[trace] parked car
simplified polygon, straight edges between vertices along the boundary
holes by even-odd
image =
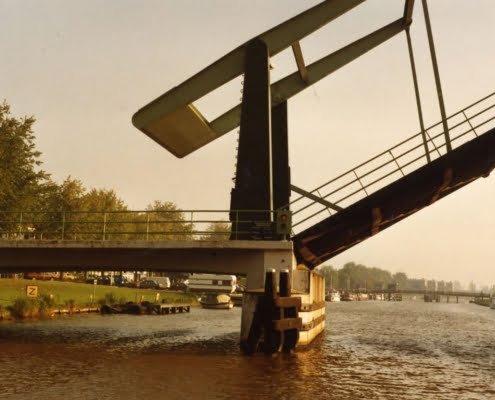
[[[145,280],[144,280],[139,283],[138,287],[144,289],[160,289],[160,284],[153,280],[149,279]]]
[[[154,276],[149,279],[155,281],[159,286],[162,289],[168,289],[171,287],[171,283],[170,278],[166,277],[162,277]]]
[[[114,278],[114,285],[119,287],[123,286],[127,286],[128,282],[128,281],[127,277],[118,275],[116,275],[112,278]]]
[[[24,279],[43,280],[54,280],[59,278],[61,273],[57,272],[30,272],[24,274]]]
[[[113,281],[112,277],[108,276],[104,275],[106,276],[101,276],[97,278],[97,285],[112,285]]]

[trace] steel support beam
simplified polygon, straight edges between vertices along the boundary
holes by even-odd
[[[308,74],[304,60],[304,59],[299,41],[292,43],[292,48],[295,59],[299,72],[301,79],[306,83],[308,80]]]
[[[427,0],[422,0],[425,21],[427,32],[430,51],[434,73],[437,92],[438,98],[445,138],[447,151],[449,153],[452,149],[450,139],[449,129],[448,127],[443,95],[439,71],[433,37],[427,2]]]
[[[235,186],[231,193],[230,219],[232,223],[232,231],[237,233],[232,235],[231,239],[251,239],[251,232],[254,222],[271,222],[272,216],[268,210],[273,210],[272,155],[271,132],[271,111],[268,46],[261,40],[255,39],[247,46],[243,95]],[[240,214],[234,210],[250,210]]]
[[[404,15],[404,17],[403,17],[406,24],[409,25],[412,23],[412,18],[415,0],[405,0]]]
[[[431,161],[430,153],[429,152],[425,129],[423,116],[418,82],[416,70],[413,50],[409,27],[406,30],[406,35],[408,47],[409,56],[411,67],[413,79],[415,94],[416,101],[420,126],[427,162]]]
[[[308,77],[308,82],[302,81],[298,71],[286,77],[271,85],[272,106],[275,106],[289,99],[303,90],[356,59],[401,32],[407,27],[402,17],[388,25],[313,63],[307,67]],[[241,112],[241,105],[238,105],[227,112],[210,123],[211,128],[220,136],[232,130],[239,124]]]
[[[139,129],[145,129],[153,121],[185,105],[190,104],[238,76],[244,72],[245,57],[250,41],[235,49],[184,82],[154,100],[136,112],[133,118],[133,124]],[[312,33],[365,1],[366,0],[326,0],[267,31],[256,37],[266,43],[270,50],[270,56],[274,56],[294,43]]]
[[[315,195],[312,193],[304,190],[296,186],[291,184],[291,190],[295,192],[310,199],[327,207],[336,211],[340,211],[344,209],[343,208],[326,200],[325,199]]]
[[[283,102],[272,109],[272,145],[273,183],[273,209],[276,210],[284,208],[287,209],[290,202],[290,172],[288,148],[288,123],[287,102]]]

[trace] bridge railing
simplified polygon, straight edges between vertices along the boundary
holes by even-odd
[[[424,136],[421,131],[361,164],[313,189],[310,193],[340,208],[345,208],[432,161],[446,154],[447,148],[442,122],[441,121],[425,129]],[[447,118],[452,148],[456,148],[495,127],[495,92],[456,112]],[[291,202],[290,206],[293,211],[293,227],[296,231],[300,231],[312,225],[328,215],[332,215],[338,211],[301,195]]]
[[[44,240],[198,240],[227,240],[232,234],[233,238],[249,232],[254,238],[261,239],[270,234],[274,224],[250,219],[247,215],[252,215],[253,211],[249,210],[234,210],[232,213],[235,225],[229,219],[230,210],[207,210],[133,211],[126,210],[122,211],[32,211],[0,212],[0,239],[17,240],[29,239]],[[255,211],[264,216],[268,213],[273,215],[274,211],[267,210],[263,211]],[[250,229],[232,231],[232,225]]]

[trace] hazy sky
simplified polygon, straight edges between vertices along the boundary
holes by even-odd
[[[44,168],[59,182],[69,175],[81,179],[87,187],[113,188],[132,209],[142,209],[154,199],[174,201],[183,209],[228,209],[234,171],[236,137],[233,132],[183,159],[177,159],[132,126],[131,117],[136,110],[252,37],[318,3],[314,0],[105,0],[44,0],[0,0],[0,96],[11,104],[14,115],[36,115],[37,146],[43,153]],[[401,34],[289,101],[290,156],[293,183],[309,190],[413,134],[419,130],[405,36]],[[495,283],[495,178],[491,176],[474,183],[344,253],[327,263],[340,266],[348,260],[406,273],[411,276]],[[495,90],[495,4],[493,0],[430,0],[430,9],[447,111],[449,115]],[[308,63],[401,16],[404,2],[396,0],[369,0],[300,44]],[[428,125],[440,120],[420,1],[417,0],[412,31],[426,121]],[[223,90],[197,103],[208,117],[216,116],[239,99],[239,87],[231,85]],[[274,59],[273,81],[296,69],[289,50]]]

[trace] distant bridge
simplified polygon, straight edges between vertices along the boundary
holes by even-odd
[[[437,296],[454,297],[467,297],[475,299],[478,298],[483,299],[487,299],[491,297],[490,293],[479,292],[459,291],[430,290],[426,289],[425,290],[415,289],[399,289],[395,290],[385,289],[376,289],[372,290],[364,290],[366,291],[352,290],[348,292],[355,294],[361,293],[372,294],[386,294],[384,295],[393,294],[422,295],[429,295],[436,299]]]

